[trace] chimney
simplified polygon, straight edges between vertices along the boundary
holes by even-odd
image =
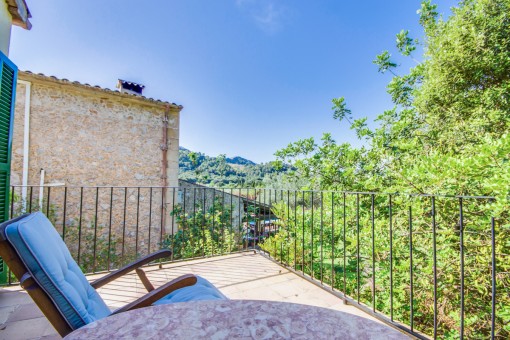
[[[144,85],[135,83],[133,82],[120,79],[118,79],[117,87],[121,93],[126,93],[136,95],[142,95],[142,92],[145,87]]]

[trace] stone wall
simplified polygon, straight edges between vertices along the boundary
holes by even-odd
[[[11,170],[11,185],[22,185],[26,85],[23,81],[30,82],[30,113],[28,179],[28,186],[39,185],[41,168],[45,170],[45,184],[59,183],[68,187],[65,207],[67,216],[64,224],[64,188],[44,188],[43,211],[50,205],[55,219],[62,226],[76,226],[81,212],[83,228],[99,228],[101,234],[110,229],[109,215],[112,214],[112,232],[120,237],[136,239],[136,248],[148,248],[148,243],[155,244],[157,240],[151,238],[161,234],[162,198],[164,193],[161,188],[154,188],[151,196],[149,189],[141,189],[139,194],[137,186],[162,186],[162,161],[163,119],[168,109],[167,186],[178,187],[179,114],[182,107],[176,105],[40,75],[20,71],[17,88]],[[27,201],[32,190],[32,207],[37,210],[39,191],[38,187],[27,191]],[[83,199],[78,188],[84,186],[119,186],[123,188],[106,189],[84,189]],[[168,216],[173,202],[170,193],[171,189],[167,189],[166,209],[162,216]],[[166,218],[164,232],[171,231],[172,225]],[[16,188],[16,197],[21,196],[21,188]],[[149,224],[153,229],[149,239]],[[125,229],[125,233],[121,236],[120,229]],[[96,210],[96,195],[98,202]]]
[[[47,183],[63,182],[67,185],[86,185],[157,186],[161,185],[162,150],[162,122],[166,108],[162,102],[150,101],[143,98],[71,83],[41,76],[20,72],[18,79],[31,82],[29,175],[28,180],[29,186],[39,184],[40,169],[44,169]],[[23,137],[25,106],[25,85],[19,83],[17,89],[14,134],[13,143],[12,184],[21,184],[21,179],[23,156]],[[169,117],[168,140],[168,186],[178,186],[179,107],[171,104]]]

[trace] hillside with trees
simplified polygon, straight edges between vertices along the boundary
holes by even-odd
[[[220,155],[216,157],[208,156],[199,152],[193,152],[180,146],[179,153],[179,179],[185,180],[190,182],[213,187],[225,188],[229,187],[248,188],[267,186],[272,186],[280,180],[282,176],[289,170],[289,167],[278,163],[267,163],[257,164],[254,162],[238,156],[237,157],[229,158],[224,155]]]

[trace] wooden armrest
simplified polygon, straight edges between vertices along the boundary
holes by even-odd
[[[171,250],[166,249],[155,252],[133,262],[117,270],[106,275],[91,283],[91,286],[96,289],[140,267],[161,258],[166,258],[170,257],[172,253]]]
[[[174,291],[181,288],[194,285],[197,281],[196,276],[191,274],[187,274],[179,277],[153,290],[142,297],[114,311],[111,315],[131,310],[144,307],[148,307],[158,300],[169,294]]]

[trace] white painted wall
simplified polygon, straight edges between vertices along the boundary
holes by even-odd
[[[8,10],[6,1],[0,0],[0,50],[8,57],[9,51],[10,38],[11,34],[12,18]]]

